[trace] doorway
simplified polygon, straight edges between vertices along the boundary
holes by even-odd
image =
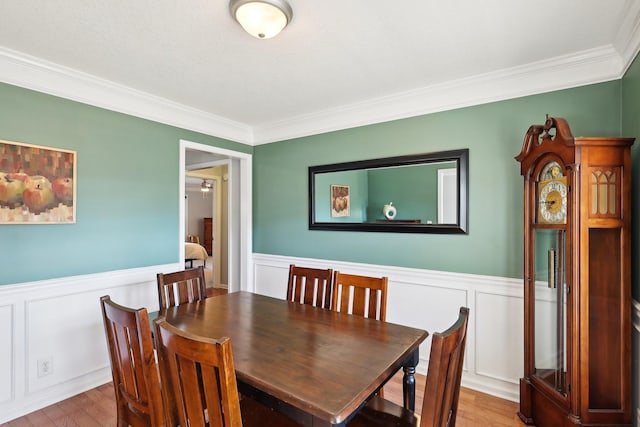
[[[185,180],[185,234],[189,241],[195,240],[204,247],[209,257],[204,263],[206,280],[209,287],[224,288],[228,287],[228,188],[228,159],[202,163],[192,163],[201,159],[203,153],[196,157],[196,152],[187,150]]]
[[[252,192],[251,182],[252,158],[250,154],[215,147],[184,140],[180,140],[179,203],[180,210],[179,217],[179,249],[180,259],[184,261],[185,223],[186,219],[185,206],[184,202],[186,193],[185,182],[188,168],[200,167],[207,164],[224,162],[228,164],[227,184],[228,188],[228,201],[227,205],[228,221],[225,226],[228,237],[228,245],[226,266],[228,273],[228,289],[230,293],[239,290],[254,291],[251,270],[252,244],[251,216]]]

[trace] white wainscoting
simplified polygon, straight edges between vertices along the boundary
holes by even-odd
[[[155,273],[182,269],[180,263],[12,285],[0,286],[0,419],[3,423],[112,380],[99,306],[99,297],[108,293],[116,302],[133,307],[147,307],[151,312],[158,309]],[[249,291],[284,299],[289,264],[294,263],[312,267],[337,269],[345,272],[389,277],[387,321],[426,329],[430,332],[441,331],[453,323],[462,304],[471,309],[463,385],[514,401],[518,400],[518,385],[522,372],[523,350],[523,305],[521,280],[513,279],[314,259],[253,254],[253,277],[248,279]],[[634,363],[640,352],[637,345],[640,332],[640,304],[634,301]],[[421,356],[418,372],[425,375],[428,359],[430,339],[420,348]],[[50,360],[52,364],[50,375],[38,376],[38,360]],[[633,380],[637,398],[638,379]]]
[[[387,321],[424,329],[431,333],[445,330],[456,320],[460,306],[468,306],[470,310],[465,367],[462,382],[464,386],[514,401],[519,400],[519,379],[523,374],[523,293],[521,280],[388,266],[350,263],[337,261],[254,254],[254,293],[285,299],[289,263],[320,268],[331,268],[349,273],[376,276],[387,276],[389,280],[387,307]],[[420,347],[420,362],[416,371],[426,375],[430,345],[430,338]]]
[[[110,294],[114,301],[130,307],[147,307],[151,312],[158,309],[156,273],[174,271],[181,268],[180,263],[141,268],[11,285],[0,286],[0,382],[0,424],[110,381],[111,374],[99,301],[102,295]],[[50,374],[41,376],[37,375],[40,361],[49,361]]]

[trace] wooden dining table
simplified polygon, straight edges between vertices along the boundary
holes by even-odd
[[[164,316],[171,325],[201,336],[215,338],[227,337],[231,339],[239,391],[287,415],[306,426],[344,426],[397,371],[404,368],[404,406],[413,410],[415,403],[415,381],[413,377],[418,360],[419,346],[429,335],[423,330],[336,312],[311,306],[241,291],[209,298],[197,302],[161,310],[158,316]]]

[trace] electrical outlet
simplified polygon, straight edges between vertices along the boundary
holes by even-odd
[[[48,356],[50,357],[39,359],[37,361],[37,373],[38,377],[43,377],[49,375],[53,372],[53,360],[52,356]]]

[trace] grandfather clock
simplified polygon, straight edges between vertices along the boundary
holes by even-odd
[[[518,415],[526,423],[541,427],[554,426],[631,426],[631,202],[631,148],[634,138],[573,137],[567,122],[561,118],[547,118],[544,125],[531,125],[526,134],[521,153],[516,157],[524,177],[524,331],[525,341],[524,376],[520,381],[520,409]]]

